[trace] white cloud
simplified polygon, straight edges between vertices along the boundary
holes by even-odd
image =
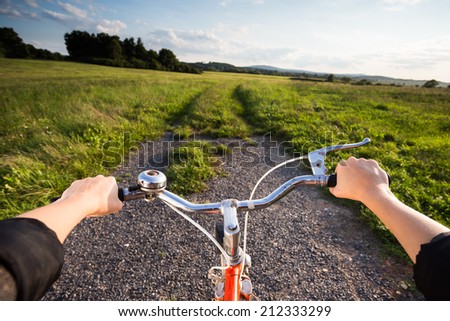
[[[233,1],[231,0],[220,0],[219,3],[220,6],[225,7]],[[258,5],[264,4],[264,0],[251,0],[251,3]]]
[[[216,28],[209,30],[186,30],[160,29],[150,32],[145,38],[146,47],[156,50],[163,48],[167,48],[173,50],[178,57],[182,60],[191,62],[196,61],[215,61],[231,63],[242,66],[252,64],[265,64],[269,61],[274,62],[279,62],[285,59],[285,57],[294,51],[294,49],[285,47],[270,47],[257,45],[247,39],[249,36],[249,27],[234,27],[222,24],[218,24]]]
[[[49,10],[43,10],[44,14],[49,18],[62,22],[65,22],[69,20],[70,18],[69,16],[64,14]]]
[[[0,0],[0,15],[4,15],[22,19],[31,19],[36,20],[47,19],[55,21],[69,28],[74,29],[102,32],[110,34],[120,34],[121,30],[127,28],[126,24],[119,20],[110,20],[99,17],[99,10],[97,6],[89,5],[84,8],[90,8],[85,10],[81,7],[78,7],[68,2],[57,0],[53,1],[58,7],[52,7],[52,9],[40,8],[36,0],[24,0],[27,5],[15,3],[10,0]],[[28,11],[32,10],[36,12]]]
[[[147,42],[150,44],[150,47],[166,48],[182,51],[188,54],[196,53],[196,54],[216,52],[219,55],[224,55],[231,54],[236,51],[236,48],[229,42],[223,40],[212,31],[196,30],[184,30],[162,29],[158,29],[148,34]]]
[[[64,9],[65,11],[74,16],[78,18],[83,19],[87,17],[87,11],[80,9],[68,3],[66,3],[58,1],[58,5]]]
[[[225,7],[232,1],[230,0],[221,0],[220,2],[219,0],[219,5],[223,7]]]
[[[32,7],[37,8],[39,7],[36,1],[37,0],[25,0],[25,1],[28,5]]]
[[[120,34],[121,29],[126,29],[127,25],[123,22],[118,20],[111,20],[103,19],[98,25],[97,23],[96,29],[99,33],[100,32],[111,34]]]
[[[421,2],[423,0],[382,0],[383,3],[390,5],[415,5]]]
[[[15,4],[13,4],[9,1],[5,1],[2,3],[3,7],[0,7],[0,14],[16,18],[28,19],[35,20],[39,20],[39,18],[37,14],[33,12],[29,12],[25,10],[21,10],[19,7],[15,7]]]
[[[406,7],[409,6],[413,6],[418,4],[424,0],[381,0],[382,5],[385,10],[390,11],[398,11],[402,10]]]
[[[0,14],[15,17],[20,17],[22,16],[20,12],[18,10],[11,8],[6,7],[4,8],[0,8]]]
[[[245,50],[251,50],[253,42],[251,36],[252,27],[246,26],[241,26],[219,23],[211,29],[186,29],[182,30],[178,29],[157,29],[150,32],[144,37],[147,46],[153,49],[167,48],[173,50],[184,59],[201,61],[206,59],[223,60],[239,57],[245,54]],[[259,53],[256,49],[254,53]]]

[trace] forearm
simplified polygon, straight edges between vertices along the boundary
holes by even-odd
[[[421,245],[430,242],[432,238],[441,233],[448,232],[448,228],[433,220],[399,201],[389,190],[378,190],[367,197],[363,202],[386,226],[393,234],[404,248],[407,253],[413,262],[416,263],[416,257],[419,252]]]
[[[38,220],[45,224],[49,228],[55,232],[60,242],[63,243],[66,238],[76,225],[88,214],[87,209],[83,208],[81,203],[71,199],[66,199],[64,200],[60,200],[54,203],[33,210],[22,214],[16,217],[25,218],[33,218]]]
[[[42,222],[49,228],[55,232],[60,242],[63,243],[67,236],[78,223],[84,218],[88,216],[101,216],[119,211],[122,207],[122,203],[118,198],[118,187],[114,177],[105,177],[100,175],[93,178],[88,178],[73,182],[69,188],[64,192],[59,200],[51,204],[20,215],[17,217],[28,218],[33,218]]]

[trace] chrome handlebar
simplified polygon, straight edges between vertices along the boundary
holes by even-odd
[[[357,143],[331,146],[322,148],[308,153],[308,159],[311,165],[313,175],[306,175],[294,177],[280,186],[271,193],[265,197],[260,199],[239,201],[233,199],[233,206],[238,211],[258,210],[270,206],[285,196],[300,185],[304,185],[335,186],[336,182],[336,178],[333,174],[329,176],[325,175],[327,170],[324,162],[326,153],[358,147],[369,143],[370,139],[366,138],[362,141]],[[170,205],[184,212],[198,212],[212,214],[220,214],[223,208],[221,203],[194,204],[171,192],[166,189],[167,178],[162,172],[155,170],[147,170],[139,174],[138,179],[138,185],[130,188],[124,188],[119,190],[119,198],[123,201],[128,201],[136,199],[144,199],[150,201],[157,198]]]
[[[300,185],[314,185],[327,186],[329,176],[320,176],[306,175],[295,177],[284,183],[271,193],[262,199],[235,201],[237,211],[245,211],[262,209],[273,204],[285,196]],[[184,212],[197,212],[211,214],[217,214],[221,213],[221,202],[212,203],[198,204],[192,203],[177,195],[165,189],[153,192],[149,191],[140,191],[133,193],[128,191],[128,189],[123,189],[123,201],[127,201],[142,198],[150,201],[157,198],[167,203]],[[162,172],[151,170],[152,173],[158,172],[158,175],[164,175]]]

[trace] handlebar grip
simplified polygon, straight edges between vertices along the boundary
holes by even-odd
[[[336,187],[337,181],[337,176],[335,172],[334,174],[332,174],[328,177],[327,186],[330,187]]]
[[[334,173],[330,175],[327,182],[327,187],[332,188],[330,187],[335,187],[337,183],[337,175],[338,174]]]
[[[330,175],[327,182],[327,187],[332,188],[330,187],[335,187],[337,184],[337,175],[338,174],[334,173]],[[389,174],[387,173],[386,173],[388,177],[388,186],[392,185],[391,184],[391,178]]]
[[[119,188],[118,191],[118,197],[122,203],[123,201],[124,203],[124,190],[123,188]]]

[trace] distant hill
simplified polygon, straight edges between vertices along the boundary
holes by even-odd
[[[296,77],[300,76],[305,77],[317,77],[325,79],[329,75],[324,73],[314,73],[306,71],[305,72],[298,70],[290,70],[284,69],[268,66],[258,66],[238,67],[230,64],[218,62],[211,62],[207,63],[201,62],[194,63],[185,63],[197,69],[204,71],[217,71],[224,72],[245,73],[256,74],[275,75],[292,77]]]
[[[325,76],[323,75],[327,75],[330,73],[326,73],[314,72],[306,70],[290,69],[285,69],[272,66],[264,65],[256,65],[252,66],[245,67],[243,68],[258,69],[267,70],[283,72],[294,73],[309,74],[320,75]]]
[[[307,71],[309,70],[289,69],[285,69],[267,65],[258,65],[239,67],[227,63],[215,62],[203,63],[205,62],[199,62],[195,63],[185,63],[203,71],[217,71],[222,72],[245,73],[258,74],[275,75],[292,77],[298,80],[325,81],[330,74],[330,73]],[[354,74],[334,74],[335,78],[351,78],[352,83],[357,84],[378,84],[389,85],[412,86],[417,86],[421,87],[427,80],[402,79],[376,75]],[[439,81],[439,87],[448,87],[450,83],[442,82]]]
[[[349,77],[355,80],[361,80],[365,79],[373,83],[387,84],[391,84],[409,86],[422,86],[427,80],[421,80],[405,79],[374,75],[356,74],[333,74],[338,78]],[[331,73],[316,72],[304,70],[290,69],[285,69],[272,66],[264,65],[253,65],[255,66],[241,67],[245,69],[258,70],[263,70],[273,72],[290,73],[313,76],[316,77],[326,77]],[[439,82],[439,87],[446,87],[450,85],[450,83],[443,82]]]

